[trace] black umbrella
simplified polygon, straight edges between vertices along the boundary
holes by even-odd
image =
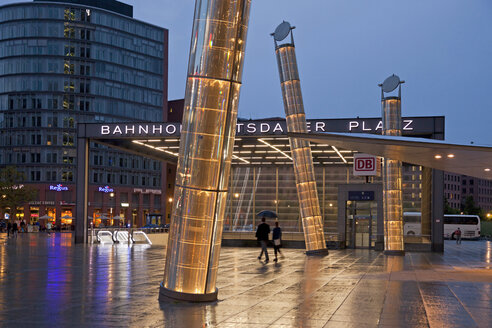
[[[264,210],[256,214],[259,217],[272,218],[276,218],[278,217],[276,213],[276,212],[268,210]]]

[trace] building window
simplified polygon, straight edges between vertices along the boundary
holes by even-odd
[[[73,74],[75,73],[74,68],[74,64],[70,63],[69,61],[65,61],[64,64],[64,74],[74,75]]]
[[[31,145],[41,145],[41,135],[33,135],[35,134],[31,135]]]
[[[57,179],[56,171],[47,171],[46,174],[46,180],[49,181],[56,181]]]
[[[80,20],[86,22],[90,22],[91,14],[91,10],[89,9],[81,9],[80,18]]]
[[[67,182],[73,181],[73,172],[69,171],[63,171],[62,174],[62,181]]]
[[[74,164],[74,157],[68,156],[63,156],[63,163],[66,164]]]
[[[47,163],[57,163],[57,153],[48,153],[47,156]]]
[[[40,181],[41,174],[40,171],[31,171],[31,181]]]
[[[67,38],[75,38],[75,28],[68,25],[68,23],[65,23],[64,30],[64,37]]]
[[[73,135],[67,134],[69,133],[64,133],[63,136],[63,146],[73,146],[74,144],[74,139]]]
[[[40,159],[41,157],[39,153],[31,153],[31,163],[40,163]]]

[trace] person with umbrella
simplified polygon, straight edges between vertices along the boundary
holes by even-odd
[[[258,258],[260,261],[264,252],[265,254],[265,263],[269,263],[269,256],[267,250],[267,244],[269,240],[270,226],[265,222],[266,220],[265,216],[273,215],[274,212],[268,211],[263,211],[257,214],[257,215],[262,217],[261,219],[262,223],[258,226],[256,233],[256,237],[259,242],[260,242],[261,248],[261,252]],[[271,213],[266,213],[266,212],[270,212]],[[276,213],[275,216],[276,218]]]

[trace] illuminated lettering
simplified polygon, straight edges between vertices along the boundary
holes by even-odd
[[[236,126],[237,133],[241,133],[241,129],[244,124],[242,123],[237,123]]]
[[[102,125],[104,126],[101,126],[101,134],[104,135],[110,134],[110,127],[106,125]]]
[[[250,133],[255,133],[257,131],[255,123],[248,123],[247,126],[247,132]]]
[[[144,126],[140,125],[139,126],[138,134],[148,134],[148,126]]]
[[[365,121],[363,121],[362,124],[362,130],[365,131],[371,131],[371,128],[366,128],[365,125]]]
[[[350,121],[349,124],[349,131],[353,131],[351,130],[359,127],[359,122],[355,121]]]
[[[172,125],[168,125],[167,127],[166,125],[166,133],[169,134],[173,134],[175,133],[177,129],[176,130],[176,126]],[[180,127],[181,129],[181,126]]]
[[[55,186],[51,185],[49,186],[49,190],[60,192],[63,191],[67,191],[70,189],[66,186],[64,186],[60,184],[59,184]]]
[[[307,132],[311,132],[311,122],[306,122]]]
[[[378,131],[376,130],[381,129],[382,131],[382,125],[383,125],[382,121],[379,121],[379,122],[375,130]]]
[[[270,127],[271,128],[269,124],[265,123],[261,123],[260,126],[260,130],[262,133],[266,133],[270,131]]]
[[[283,133],[283,131],[282,127],[280,123],[276,123],[276,124],[273,130],[274,134],[276,131],[279,131]]]
[[[125,126],[125,134],[130,134],[128,133],[134,134],[135,128],[134,130],[134,126]]]
[[[325,132],[325,123],[323,122],[316,122],[315,126],[315,130],[316,132],[321,131]]]
[[[116,126],[112,134],[118,134],[116,133],[121,134],[122,134],[122,131],[120,127],[118,126]]]
[[[404,124],[405,124],[403,128],[403,130],[407,130],[411,131],[414,130],[413,126],[411,126],[413,122],[413,120],[404,120]]]
[[[153,128],[153,133],[155,134],[157,133],[162,134],[162,125],[154,125]]]

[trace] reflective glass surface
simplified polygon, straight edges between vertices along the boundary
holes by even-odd
[[[193,29],[183,121],[178,162],[173,210],[164,279],[164,287],[176,292],[199,294],[211,293],[215,291],[215,286],[229,179],[236,124],[242,66],[250,2],[246,0],[230,1],[196,0],[195,19]]]
[[[323,229],[323,220],[321,213],[318,197],[317,188],[310,145],[308,141],[302,140],[297,140],[290,138],[290,144],[294,167],[301,220],[305,237],[306,249],[310,251],[314,250],[325,249],[326,247]],[[307,133],[307,129],[300,84],[295,54],[295,48],[291,45],[284,45],[276,48],[278,65],[286,117],[287,128],[289,132]]]
[[[404,251],[403,229],[402,190],[402,163],[399,161],[385,158],[383,162],[383,195],[384,217],[385,241],[385,250],[394,251]],[[382,135],[397,136],[401,136],[401,99],[389,98],[391,99],[384,99],[382,103],[383,128]]]

